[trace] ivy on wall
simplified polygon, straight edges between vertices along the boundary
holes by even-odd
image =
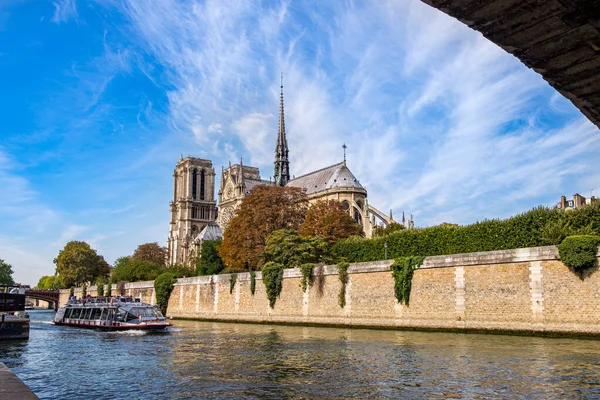
[[[566,237],[558,246],[559,258],[564,264],[582,277],[585,270],[595,267],[597,264],[598,245],[600,244],[600,236],[592,235],[576,235]]]
[[[232,294],[237,278],[238,273],[232,273],[230,274],[229,285],[229,293]]]
[[[403,257],[396,259],[394,263],[390,266],[394,280],[394,284],[395,296],[398,302],[402,304],[409,305],[410,295],[414,270],[423,264],[424,257],[420,256],[411,256],[407,257]]]
[[[256,282],[256,273],[253,269],[249,272],[250,276],[250,287],[251,295],[253,295],[255,294]]]
[[[341,283],[340,290],[338,297],[338,303],[341,308],[344,308],[346,304],[346,286],[348,282],[348,274],[347,270],[349,266],[348,262],[343,261],[337,264],[338,270],[338,276]]]
[[[302,274],[302,278],[300,283],[300,287],[301,287],[303,292],[307,292],[306,291],[308,287],[313,285],[312,272],[313,272],[314,264],[310,263],[308,263],[300,265],[300,270]]]
[[[282,289],[282,282],[284,267],[282,264],[274,262],[267,262],[262,268],[262,279],[266,289],[267,298],[268,298],[270,307],[273,308],[277,298],[280,294]]]
[[[176,283],[177,279],[173,273],[169,272],[164,272],[155,279],[154,284],[156,299],[157,303],[160,305],[161,311],[165,317],[167,312],[168,302],[171,294],[175,283]]]

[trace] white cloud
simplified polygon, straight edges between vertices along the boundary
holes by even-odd
[[[55,0],[53,3],[55,10],[52,18],[52,22],[59,24],[63,22],[67,22],[71,19],[75,19],[77,22],[78,14],[76,4],[76,0]]]

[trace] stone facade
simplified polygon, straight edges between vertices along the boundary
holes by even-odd
[[[167,245],[167,252],[168,264],[172,265],[177,263],[188,264],[190,260],[194,239],[208,224],[217,220],[217,210],[214,196],[215,180],[215,173],[211,161],[192,157],[182,158],[175,167],[174,180],[173,199],[170,203],[171,216],[170,221],[170,230]]]
[[[254,296],[250,292],[250,273],[239,273],[232,294],[229,285],[230,275],[205,276],[179,279],[169,300],[168,313],[174,317],[207,320],[333,325],[407,329],[425,329],[562,334],[579,334],[600,336],[600,273],[597,267],[587,272],[583,281],[559,261],[555,246],[536,248],[430,257],[414,273],[409,306],[398,304],[394,296],[394,283],[389,267],[392,261],[353,264],[348,268],[349,280],[346,290],[346,306],[340,309],[338,302],[340,283],[336,265],[315,267],[313,284],[304,294],[300,288],[301,272],[297,269],[284,270],[283,290],[272,310],[269,306],[260,272],[256,272],[256,290]],[[124,290],[126,294],[139,296],[145,301],[155,303],[152,282],[126,283]],[[68,299],[68,289],[61,292],[61,305]],[[93,294],[94,287],[90,287],[87,292]]]

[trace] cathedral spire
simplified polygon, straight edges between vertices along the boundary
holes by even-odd
[[[275,184],[281,186],[285,186],[290,179],[289,171],[288,148],[285,128],[284,113],[283,84],[283,74],[281,75],[279,121],[279,128],[275,151],[274,172],[274,176]]]

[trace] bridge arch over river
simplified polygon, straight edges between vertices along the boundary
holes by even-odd
[[[60,291],[46,290],[30,289],[25,292],[26,298],[36,300],[40,300],[48,302],[50,308],[57,310],[58,308]]]
[[[444,12],[480,32],[487,38],[518,58],[526,65],[542,75],[545,80],[559,92],[573,103],[592,122],[600,128],[600,0],[421,0],[425,3]]]

